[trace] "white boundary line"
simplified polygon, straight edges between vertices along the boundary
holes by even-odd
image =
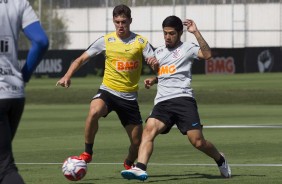
[[[282,167],[282,164],[229,164],[230,166],[241,167]],[[165,163],[163,164],[159,163],[149,163],[149,165],[162,166],[216,166],[216,164],[171,164]],[[16,165],[62,165],[62,163],[16,163]],[[94,165],[121,165],[124,163],[89,163],[87,164]]]
[[[207,125],[208,126],[203,125],[204,128],[282,128],[282,125],[209,125],[211,126]],[[178,127],[174,126],[172,127],[176,128]]]
[[[282,128],[282,125],[222,125],[216,126],[218,125],[206,126],[205,125],[202,127],[207,128]]]
[[[282,125],[218,125],[220,126],[214,125],[210,125],[212,126],[204,126],[204,128],[282,128]],[[230,166],[241,167],[282,167],[282,164],[229,164]],[[153,163],[149,163],[149,165],[164,166],[217,166],[214,164],[167,164]],[[18,165],[60,165],[63,163],[15,163]],[[90,163],[88,164],[95,165],[119,165],[124,163]],[[174,126],[175,128],[177,127],[175,126]]]

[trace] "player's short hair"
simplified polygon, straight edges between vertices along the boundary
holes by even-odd
[[[113,10],[113,17],[119,16],[120,15],[124,15],[128,18],[131,18],[131,9],[127,6],[123,4],[119,4],[121,5],[117,5]]]
[[[164,20],[162,24],[162,28],[167,27],[171,27],[176,28],[174,29],[178,32],[183,31],[183,24],[180,18],[179,17],[172,15],[174,16],[169,16]]]

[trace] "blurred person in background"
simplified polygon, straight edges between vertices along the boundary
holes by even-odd
[[[49,42],[48,38],[40,24],[39,20],[28,1],[24,0],[2,0],[0,3],[0,80],[0,184],[23,184],[24,182],[18,171],[17,167],[16,167],[12,150],[12,141],[15,136],[24,109],[25,101],[25,91],[24,93],[25,84],[29,81],[34,70],[41,60],[48,48]],[[20,31],[23,31],[24,35],[31,41],[31,47],[28,53],[26,62],[21,70],[18,58],[18,40]]]
[[[167,134],[175,124],[183,135],[186,135],[191,144],[196,148],[215,160],[221,174],[224,178],[231,178],[231,170],[223,153],[220,153],[213,144],[204,138],[196,101],[194,98],[193,91],[191,87],[192,75],[191,71],[194,60],[201,59],[209,60],[212,56],[210,47],[204,39],[193,20],[187,19],[182,22],[181,19],[175,16],[169,16],[162,23],[165,45],[160,47],[155,50],[155,56],[159,63],[158,77],[149,78],[144,80],[145,87],[149,88],[155,84],[158,83],[154,106],[152,111],[146,122],[142,137],[142,141],[139,148],[138,159],[136,166],[128,170],[122,170],[121,175],[126,179],[135,179],[143,181],[147,179],[148,175],[146,171],[149,160],[153,152],[154,140],[158,134]],[[183,25],[187,27],[187,31],[193,34],[199,43],[199,46],[191,42],[182,42],[181,37],[183,33]]]

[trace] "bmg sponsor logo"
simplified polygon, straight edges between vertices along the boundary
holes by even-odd
[[[117,61],[116,63],[116,67],[118,71],[131,71],[136,70],[139,66],[139,62],[137,61],[126,61],[128,62],[121,61]]]
[[[222,57],[217,57],[206,61],[205,66],[205,70],[206,74],[234,74],[235,72],[235,63],[233,57],[226,57],[228,58]]]
[[[173,63],[172,65],[164,65],[159,68],[158,75],[161,76],[159,75],[170,74],[174,74],[176,71],[176,67]]]

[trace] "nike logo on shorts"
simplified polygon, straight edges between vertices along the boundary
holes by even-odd
[[[192,123],[193,128],[194,127],[198,125],[200,123]]]

